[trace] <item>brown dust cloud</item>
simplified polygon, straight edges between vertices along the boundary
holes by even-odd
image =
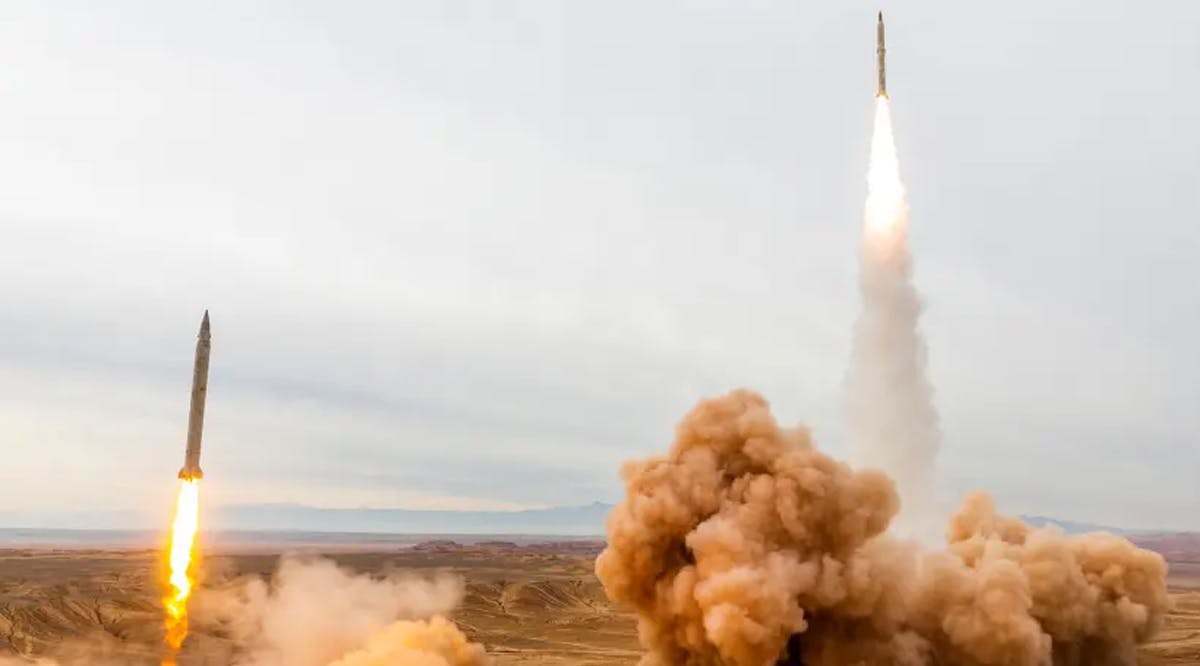
[[[807,430],[780,428],[762,396],[744,389],[698,404],[679,425],[669,452],[623,466],[626,496],[608,517],[608,547],[597,560],[596,571],[610,597],[636,610],[640,638],[647,651],[642,666],[769,666],[778,662],[819,666],[890,664],[909,666],[1102,666],[1134,663],[1134,647],[1152,636],[1168,607],[1164,558],[1111,534],[1066,536],[1051,528],[1036,529],[997,513],[988,495],[969,495],[949,522],[944,550],[926,551],[913,542],[889,536],[888,527],[899,511],[899,498],[893,481],[879,470],[855,469],[817,450]]]

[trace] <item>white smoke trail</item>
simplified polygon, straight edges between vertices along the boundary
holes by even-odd
[[[851,452],[856,465],[884,469],[897,483],[902,505],[896,526],[901,533],[924,540],[938,539],[937,528],[943,521],[937,516],[934,465],[939,446],[938,420],[926,371],[926,348],[917,326],[922,306],[911,280],[911,258],[908,246],[908,206],[905,188],[901,180],[887,96],[877,97],[861,252],[860,283],[862,310],[856,324],[848,374],[846,408]]]

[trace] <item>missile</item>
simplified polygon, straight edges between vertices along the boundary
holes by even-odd
[[[877,97],[887,97],[886,85],[885,62],[885,30],[881,10],[878,14],[877,25]]]
[[[203,474],[199,463],[207,388],[207,382],[211,342],[209,314],[206,309],[200,327],[195,352],[185,457],[184,464],[178,475],[180,479],[191,480],[203,478]]]

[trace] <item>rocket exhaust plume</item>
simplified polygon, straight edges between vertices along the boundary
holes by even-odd
[[[162,661],[162,666],[174,666],[176,657],[188,633],[188,605],[195,579],[194,564],[196,557],[196,537],[198,530],[199,508],[199,479],[186,479],[180,483],[168,546],[168,551],[166,591],[162,600],[165,612],[165,640],[167,652]]]
[[[596,561],[596,572],[611,599],[637,611],[644,666],[734,666],[886,664],[897,666],[1109,666],[1133,664],[1134,647],[1154,634],[1168,605],[1163,557],[1110,534],[1066,536],[1052,528],[1036,529],[996,514],[987,495],[970,495],[951,522],[945,552],[923,552],[914,542],[895,539],[886,532],[900,505],[892,480],[876,469],[855,470],[817,450],[806,430],[779,428],[762,396],[743,390],[700,402],[678,426],[669,452],[622,466],[627,495],[607,519],[608,546]]]
[[[937,526],[934,465],[939,446],[938,420],[925,367],[926,349],[917,327],[922,305],[911,280],[911,257],[908,246],[908,206],[905,187],[901,179],[890,114],[890,100],[885,89],[883,27],[881,14],[877,32],[878,84],[860,258],[860,286],[862,309],[856,324],[846,384],[846,413],[850,448],[855,464],[880,468],[892,476],[899,487],[901,512],[897,527],[910,535],[929,541],[937,538]]]
[[[168,546],[166,588],[162,601],[165,613],[165,641],[167,652],[162,661],[163,666],[174,666],[176,657],[188,633],[188,602],[195,581],[196,539],[199,523],[199,484],[203,474],[199,465],[211,341],[209,314],[205,311],[198,335],[194,361],[187,439],[184,464],[179,473],[180,483]]]

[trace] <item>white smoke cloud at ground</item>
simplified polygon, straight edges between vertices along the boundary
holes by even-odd
[[[462,579],[449,574],[421,577],[400,573],[378,576],[355,573],[327,559],[284,557],[270,579],[249,575],[198,587],[189,609],[193,634],[185,644],[178,663],[224,664],[230,666],[485,666],[489,661],[482,645],[472,643],[448,617],[461,601],[464,589]],[[116,641],[81,640],[62,646],[54,654],[34,660],[0,658],[0,666],[113,666],[129,663],[130,646]],[[228,637],[221,641],[211,640],[213,636]]]
[[[191,612],[199,632],[218,630],[232,637],[237,652],[230,666],[479,666],[488,662],[482,647],[469,641],[446,617],[460,602],[464,588],[461,579],[446,574],[427,579],[397,574],[381,578],[351,572],[328,560],[284,558],[270,582],[251,576],[211,590],[200,589]]]
[[[699,403],[678,426],[669,453],[623,465],[626,496],[607,518],[608,545],[595,567],[609,597],[637,612],[640,640],[647,651],[641,666],[769,666],[778,663],[830,666],[891,664],[909,666],[1105,666],[1133,664],[1135,646],[1153,636],[1168,606],[1165,560],[1111,534],[1066,536],[1052,528],[1036,529],[996,513],[988,495],[971,494],[949,523],[945,549],[930,551],[887,532],[900,507],[893,480],[877,469],[855,469],[817,450],[806,429],[780,429],[761,395],[743,390]]]
[[[846,421],[852,459],[855,464],[885,470],[897,484],[901,500],[901,512],[896,524],[897,531],[927,543],[938,540],[941,520],[937,508],[935,465],[940,436],[932,388],[926,374],[926,347],[918,327],[922,304],[912,280],[912,259],[908,244],[908,205],[906,191],[900,175],[886,96],[877,99],[860,258],[860,288],[862,309],[855,326],[846,384]]]

